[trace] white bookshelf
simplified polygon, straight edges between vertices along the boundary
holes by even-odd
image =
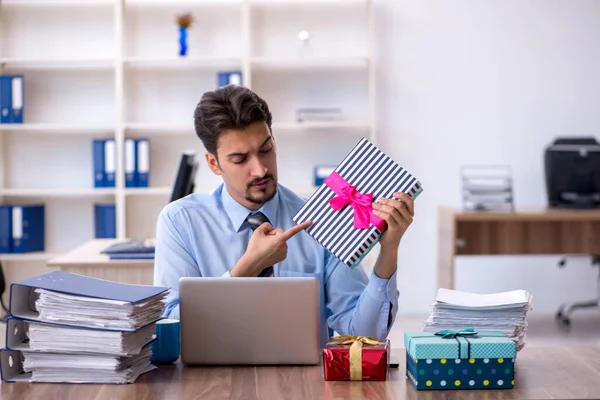
[[[153,237],[158,214],[170,197],[180,152],[190,148],[199,151],[201,164],[195,191],[211,191],[221,180],[209,171],[203,158],[204,149],[193,128],[193,110],[204,92],[216,88],[218,71],[242,71],[244,85],[250,87],[269,103],[273,116],[273,130],[278,146],[279,181],[306,198],[313,193],[312,177],[314,165],[336,165],[362,136],[376,142],[374,89],[372,0],[1,0],[0,5],[0,73],[24,74],[24,124],[0,124],[0,201],[8,203],[46,203],[46,252],[25,255],[0,255],[1,260],[32,262],[45,261],[94,237],[93,203],[115,202],[117,209],[117,237]],[[151,144],[149,188],[125,188],[123,146],[126,138],[148,138]],[[101,189],[92,187],[92,140],[96,138],[115,138],[117,146],[116,188]],[[346,118],[342,121],[297,123],[294,111],[302,107],[341,107]],[[178,56],[178,32],[174,16],[189,11],[197,19],[189,31],[189,54],[183,57]],[[302,46],[297,37],[300,30],[311,32],[310,47]]]

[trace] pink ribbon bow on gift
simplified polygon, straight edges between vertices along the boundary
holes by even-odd
[[[386,222],[373,214],[372,199],[372,193],[366,194],[361,193],[353,186],[348,183],[335,171],[323,182],[338,195],[329,201],[330,205],[336,212],[349,204],[354,210],[354,227],[357,229],[363,229],[367,228],[372,224],[382,232],[386,229]]]

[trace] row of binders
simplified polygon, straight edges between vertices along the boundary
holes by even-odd
[[[35,205],[20,205],[0,204],[0,254],[5,253],[24,253],[41,251],[45,251],[45,207],[43,204]],[[104,238],[116,238],[116,207],[114,203],[98,203],[94,205],[94,237],[99,239]]]
[[[31,252],[44,251],[45,247],[45,206],[42,204],[22,205],[18,204],[0,204],[0,253],[27,253]]]
[[[0,75],[0,123],[7,124],[23,123],[23,111],[24,89],[24,80],[23,75]]]
[[[148,187],[150,176],[150,142],[147,138],[137,139],[128,138],[124,140],[125,178],[125,187]],[[93,139],[93,161],[94,187],[100,188],[105,187],[116,187],[116,144],[114,139]]]
[[[24,253],[41,251],[45,251],[45,207],[43,204],[29,205],[22,205],[0,204],[0,254],[5,253]],[[116,208],[114,203],[98,203],[94,205],[94,237],[99,239],[102,238],[116,238]]]
[[[134,383],[139,376],[156,368],[151,362],[152,343],[155,339],[156,322],[162,319],[168,288],[151,286],[123,284],[59,271],[49,273],[11,284],[5,346],[0,352],[0,371],[4,382],[98,383],[113,384]]]

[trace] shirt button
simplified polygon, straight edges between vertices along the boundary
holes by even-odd
[[[379,286],[377,289],[378,292],[381,292],[382,290],[381,286],[380,288]]]

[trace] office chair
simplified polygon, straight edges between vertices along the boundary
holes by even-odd
[[[598,291],[596,299],[588,301],[580,302],[571,302],[562,304],[559,309],[555,317],[565,325],[569,325],[571,321],[570,320],[570,315],[573,310],[583,308],[598,307],[600,304],[600,269],[599,267],[598,282]],[[592,266],[600,266],[600,256],[596,255],[592,255],[591,260]],[[558,263],[559,268],[563,268],[566,264],[567,257],[560,259]]]

